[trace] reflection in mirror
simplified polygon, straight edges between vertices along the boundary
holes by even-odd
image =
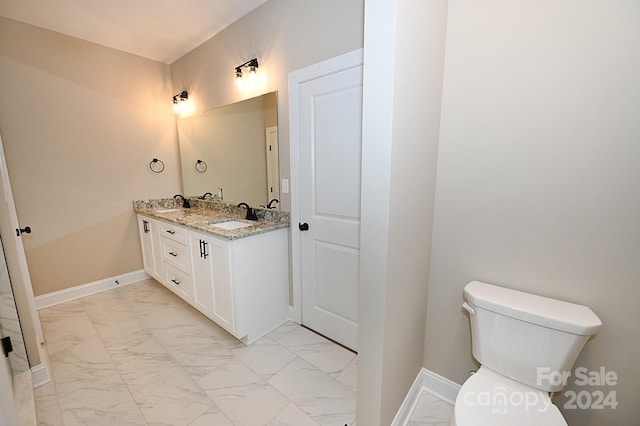
[[[183,193],[190,196],[201,196],[208,192],[231,203],[246,202],[252,206],[267,206],[272,199],[279,199],[278,143],[276,91],[264,95],[218,108],[198,115],[178,119],[178,130],[183,182]],[[272,202],[270,206],[277,209],[280,203]]]

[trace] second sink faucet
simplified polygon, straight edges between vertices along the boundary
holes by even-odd
[[[279,203],[279,200],[275,198],[270,200],[266,207],[268,209],[275,209],[275,207],[272,207],[272,203]]]
[[[179,196],[183,201],[182,208],[191,208],[189,200],[180,194],[177,194],[172,197],[176,200]]]
[[[246,220],[258,220],[254,209],[250,207],[247,203],[243,202],[242,202],[237,205],[237,207],[241,207],[243,206],[247,208]]]

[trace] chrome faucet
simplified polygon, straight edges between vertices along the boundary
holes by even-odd
[[[279,200],[277,199],[273,199],[271,200],[270,200],[266,207],[268,209],[273,209],[276,207],[272,207],[272,203],[279,203]]]
[[[176,200],[179,196],[183,201],[182,208],[191,208],[189,200],[180,194],[177,194],[172,197]]]
[[[242,202],[237,205],[237,207],[241,207],[243,206],[247,208],[246,220],[258,220],[257,215],[256,217],[255,209],[251,208],[247,203],[243,202]]]

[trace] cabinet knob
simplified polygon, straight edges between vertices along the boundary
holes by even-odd
[[[309,230],[309,226],[308,223],[299,223],[299,230],[301,231],[305,231]]]

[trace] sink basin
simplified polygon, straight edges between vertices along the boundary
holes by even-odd
[[[154,211],[157,213],[164,213],[179,212],[184,210],[181,208],[167,208],[165,209],[155,209]]]
[[[232,230],[239,229],[247,227],[254,226],[254,224],[233,220],[221,222],[211,222],[207,225],[214,227],[226,230]]]

